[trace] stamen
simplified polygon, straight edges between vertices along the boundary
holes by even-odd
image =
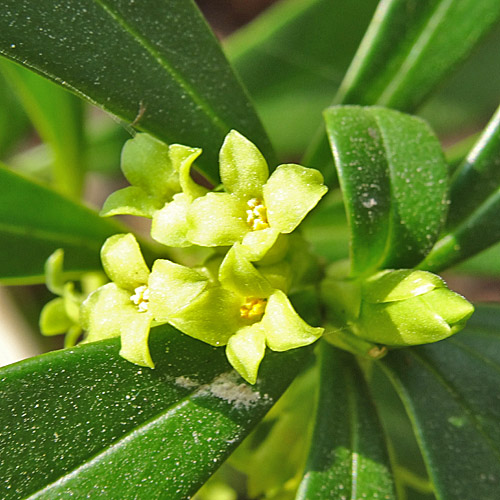
[[[247,223],[253,231],[264,229],[269,227],[267,216],[267,210],[261,199],[253,198],[248,200],[247,204],[249,208],[246,212],[247,216]]]
[[[246,297],[244,304],[240,308],[240,314],[241,318],[246,319],[253,320],[260,319],[264,313],[267,303],[267,299],[252,297]]]
[[[130,297],[130,299],[133,303],[138,306],[139,312],[147,312],[149,308],[149,291],[148,286],[144,285],[138,287],[134,290],[135,294]]]

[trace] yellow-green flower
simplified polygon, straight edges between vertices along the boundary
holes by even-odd
[[[126,359],[136,364],[153,368],[154,364],[149,353],[148,342],[149,333],[153,317],[150,311],[148,281],[150,274],[135,237],[131,234],[118,234],[107,239],[101,251],[101,256],[103,267],[111,282],[99,288],[90,295],[81,306],[80,320],[83,327],[87,332],[86,343],[116,337],[121,337],[121,346],[120,355]]]
[[[282,289],[287,280],[283,270],[280,266],[264,266],[258,269],[248,260],[241,246],[236,244],[227,254],[219,269],[218,281],[211,279],[210,274],[203,270],[191,269],[166,260],[156,260],[149,281],[151,300],[151,311],[156,321],[168,322],[184,333],[215,346],[227,345],[226,352],[229,362],[248,382],[255,383],[259,366],[264,356],[266,346],[275,351],[283,351],[307,345],[317,340],[323,332],[322,328],[311,327],[299,317]]]
[[[45,305],[41,312],[39,323],[41,334],[49,336],[65,334],[65,347],[74,346],[82,331],[80,323],[80,306],[84,299],[94,290],[105,282],[104,276],[100,273],[86,273],[80,277],[80,285],[81,291],[77,291],[73,282],[65,280],[63,273],[64,251],[59,248],[48,258],[45,267],[47,288],[58,297],[52,300]]]
[[[270,176],[267,163],[256,146],[240,134],[233,130],[227,135],[220,152],[220,176],[226,192],[209,192],[204,196],[196,198],[189,206],[187,239],[196,245],[212,247],[217,246],[229,246],[241,241],[243,249],[250,260],[260,260],[274,244],[280,234],[287,234],[293,231],[327,191],[321,173],[316,170],[293,164],[280,165]]]
[[[175,144],[169,146],[147,134],[138,134],[127,142],[122,151],[121,168],[131,186],[116,191],[107,198],[101,211],[102,216],[126,214],[152,218],[152,237],[163,244],[180,247],[190,245],[185,236],[187,230],[186,215],[187,209],[193,198],[204,195],[207,190],[196,184],[189,176],[193,163],[201,153],[201,149]]]

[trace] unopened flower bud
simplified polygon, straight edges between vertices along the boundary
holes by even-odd
[[[448,289],[441,278],[431,273],[418,270],[394,270],[377,273],[363,282],[361,289],[361,299],[358,319],[351,327],[356,335],[372,342],[395,346],[426,344],[444,339],[462,329],[474,310],[473,306],[463,297]]]

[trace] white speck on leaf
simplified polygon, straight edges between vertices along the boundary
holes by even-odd
[[[187,377],[183,376],[180,376],[175,379],[175,384],[179,386],[188,389],[196,388],[200,385],[195,381]]]
[[[217,398],[225,400],[234,405],[235,408],[243,408],[247,409],[257,403],[261,398],[260,392],[254,391],[245,383],[237,384],[237,375],[231,372],[229,373],[224,373],[215,378],[212,383],[203,387],[204,390],[210,393]],[[270,396],[264,395],[264,399],[266,399]]]
[[[367,200],[362,202],[363,206],[366,208],[371,208],[377,205],[377,201],[373,198],[371,198]]]

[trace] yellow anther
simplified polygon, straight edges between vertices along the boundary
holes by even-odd
[[[130,297],[130,299],[133,303],[138,306],[139,312],[147,312],[149,308],[149,291],[148,286],[144,285],[138,287],[134,290],[135,294]]]
[[[267,210],[265,206],[262,201],[256,198],[251,198],[253,199],[248,200],[247,204],[249,208],[246,212],[247,216],[247,223],[253,231],[269,228],[267,216]]]
[[[244,304],[240,308],[240,314],[241,318],[246,319],[253,320],[260,319],[264,313],[267,303],[267,299],[252,297],[246,297]]]

